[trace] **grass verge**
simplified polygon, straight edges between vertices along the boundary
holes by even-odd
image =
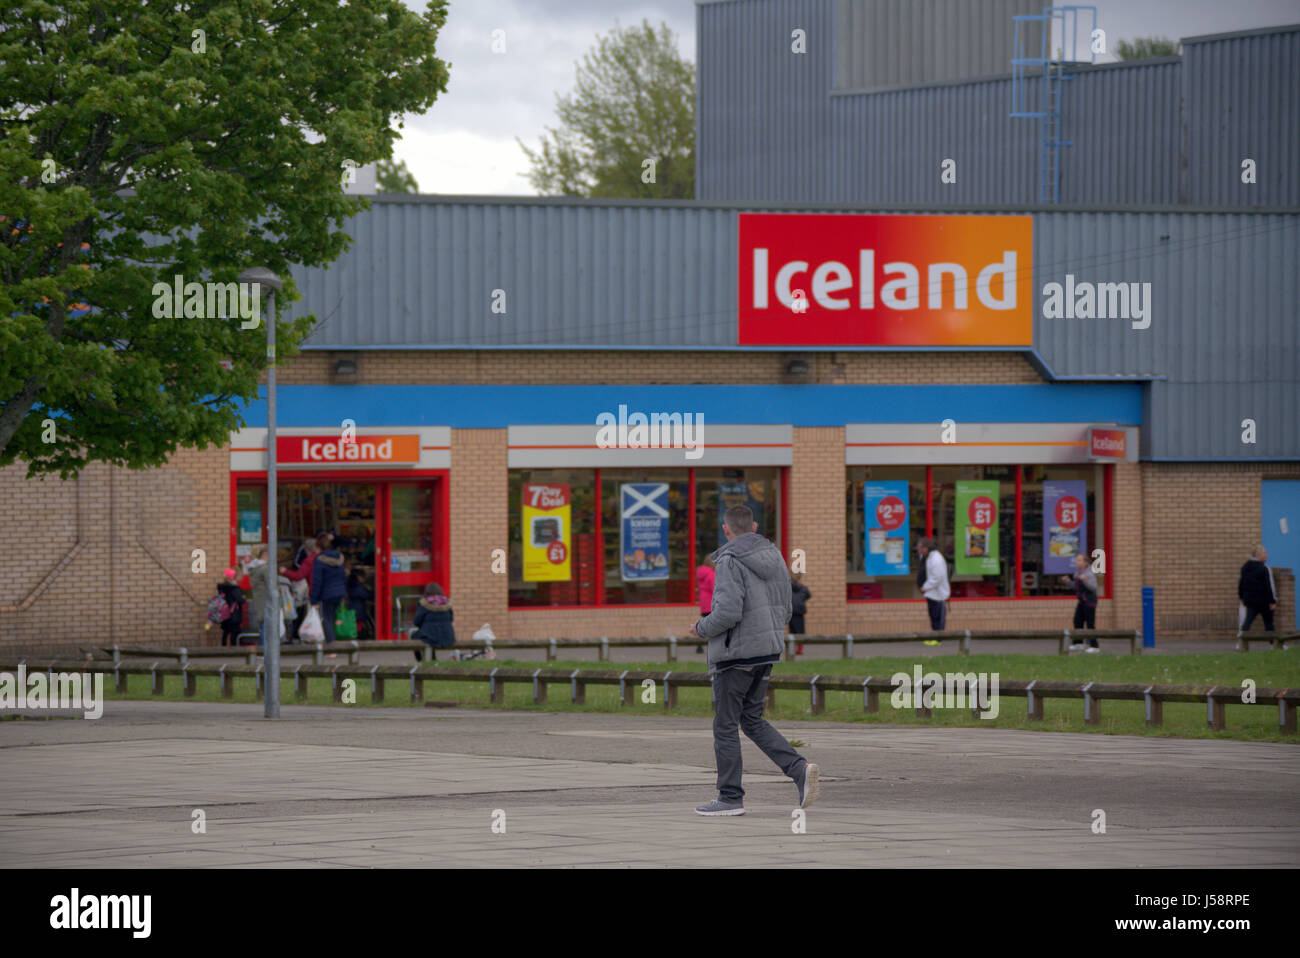
[[[1300,648],[1285,651],[1140,657],[1108,655],[1041,656],[1028,654],[943,656],[920,660],[907,658],[807,659],[778,664],[773,674],[889,676],[897,672],[911,673],[918,660],[926,672],[996,672],[1000,678],[1197,685],[1240,685],[1249,678],[1259,687],[1300,687]],[[1147,729],[1142,702],[1104,701],[1101,725],[1084,726],[1082,700],[1047,699],[1044,721],[1029,721],[1024,698],[1002,697],[997,719],[975,719],[968,710],[934,710],[933,718],[917,718],[911,709],[892,709],[887,694],[881,694],[879,714],[864,714],[859,692],[827,691],[825,713],[813,717],[807,692],[782,689],[776,693],[776,708],[765,713],[773,722],[803,720],[910,726],[985,727],[1187,738],[1209,738],[1298,743],[1300,736],[1279,732],[1276,707],[1229,704],[1225,731],[1208,729],[1205,705],[1193,703],[1165,703],[1163,727]],[[490,705],[487,682],[441,682],[425,681],[425,698],[469,707],[582,712],[618,712],[707,718],[713,715],[709,689],[680,688],[677,708],[666,711],[656,689],[655,702],[642,701],[640,690],[632,707],[620,706],[616,686],[587,686],[585,705],[571,704],[567,683],[551,683],[548,703],[534,705],[528,684],[506,685],[503,705]],[[132,675],[125,694],[117,694],[107,682],[104,693],[109,701],[124,699],[184,700],[179,677],[168,676],[165,694],[151,695],[148,675]],[[591,661],[567,660],[545,664],[548,669],[618,668],[701,672],[706,669],[702,662],[595,663]],[[422,707],[410,701],[407,683],[389,679],[383,703],[371,703],[368,683],[357,682],[357,704],[335,707]],[[311,680],[307,700],[298,704],[290,680],[282,680],[281,701],[286,704],[333,705],[327,680]],[[221,702],[217,678],[197,676],[195,701]],[[236,681],[234,702],[257,702],[252,681]],[[510,668],[538,668],[538,662],[498,660],[493,664]],[[457,663],[439,661],[438,666],[481,666],[483,662]]]

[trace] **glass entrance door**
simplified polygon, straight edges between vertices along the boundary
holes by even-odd
[[[385,602],[384,637],[402,639],[413,625],[417,604],[426,584],[435,580],[436,561],[434,531],[436,521],[434,513],[434,481],[419,482],[389,482],[384,487],[384,510],[387,520],[383,538],[383,551]]]

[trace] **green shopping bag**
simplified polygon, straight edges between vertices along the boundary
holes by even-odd
[[[337,611],[335,622],[335,637],[342,639],[356,639],[358,634],[355,610],[343,606]]]

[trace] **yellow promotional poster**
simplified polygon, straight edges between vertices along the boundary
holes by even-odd
[[[569,485],[564,483],[546,484],[523,484],[522,489],[522,521],[523,575],[524,581],[568,581],[572,578],[569,545],[571,500]]]

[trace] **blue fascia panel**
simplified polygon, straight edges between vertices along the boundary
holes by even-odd
[[[498,385],[306,385],[278,387],[277,422],[279,428],[335,426],[350,418],[360,427],[440,425],[455,428],[502,428],[513,425],[565,425],[595,423],[597,415],[627,406],[629,412],[702,413],[707,424],[791,424],[795,426],[838,426],[853,422],[890,423],[943,422],[1091,422],[1142,425],[1142,383],[1113,383],[1009,385],[639,385]],[[243,411],[247,425],[255,427],[266,423],[266,403],[261,397]]]

